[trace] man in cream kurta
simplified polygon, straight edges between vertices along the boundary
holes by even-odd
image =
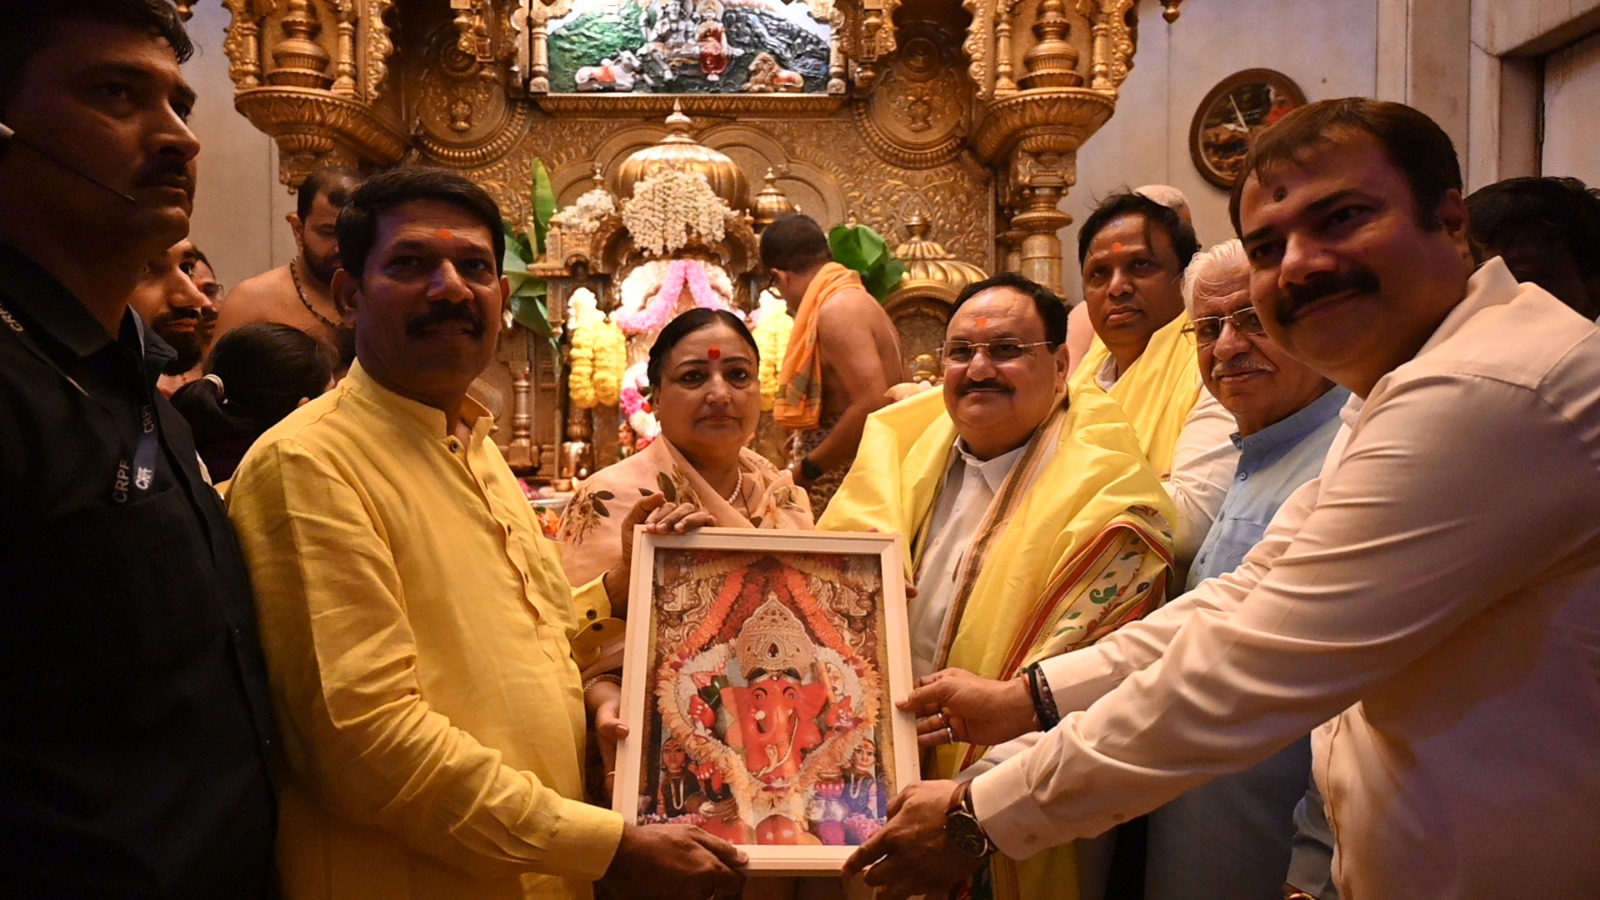
[[[1251,295],[1274,341],[1356,395],[1320,478],[1295,491],[1239,571],[1208,581],[1146,621],[1054,663],[1048,674],[1057,706],[1072,711],[1034,747],[973,780],[970,804],[981,827],[1003,851],[1019,854],[1108,828],[1217,775],[1244,768],[1313,728],[1314,769],[1337,838],[1334,877],[1346,899],[1600,896],[1600,860],[1592,851],[1600,826],[1600,700],[1595,679],[1600,657],[1600,331],[1535,286],[1519,286],[1497,259],[1472,274],[1459,174],[1448,137],[1424,115],[1397,104],[1351,98],[1304,106],[1261,135],[1247,164],[1238,220],[1253,268]],[[852,860],[852,869],[884,856],[871,875],[891,898],[931,889],[961,873],[916,874],[942,855],[942,783],[914,786],[887,828]],[[1409,169],[1393,161],[1395,147],[1405,147]]]
[[[339,220],[345,266],[333,284],[355,319],[358,361],[340,386],[297,411],[263,436],[242,462],[229,493],[230,510],[262,601],[258,611],[286,760],[278,854],[285,897],[342,900],[585,898],[603,876],[624,896],[654,896],[638,885],[677,882],[700,897],[738,889],[736,850],[694,828],[671,832],[623,824],[620,814],[581,803],[585,708],[570,644],[576,630],[609,611],[598,578],[575,605],[554,545],[544,539],[518,484],[489,436],[494,418],[465,393],[492,353],[508,286],[499,274],[499,213],[492,200],[464,177],[436,170],[400,169],[372,179],[355,194]]]

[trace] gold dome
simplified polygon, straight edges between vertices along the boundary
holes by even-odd
[[[773,169],[769,168],[764,178],[764,187],[755,197],[751,211],[754,227],[758,231],[771,224],[783,215],[795,212],[797,208],[776,185],[776,177]]]
[[[956,258],[942,245],[928,238],[931,224],[920,215],[914,215],[904,223],[909,238],[895,249],[895,254],[910,270],[896,290],[896,295],[912,292],[935,294],[951,301],[968,285],[989,277],[981,268]]]
[[[702,174],[716,194],[734,211],[744,211],[748,204],[748,188],[746,179],[736,163],[727,155],[698,143],[689,134],[691,120],[675,105],[674,112],[667,117],[666,124],[670,133],[658,143],[635,152],[625,159],[617,169],[613,195],[620,199],[632,198],[635,184],[663,167]]]

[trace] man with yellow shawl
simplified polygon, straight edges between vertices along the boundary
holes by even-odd
[[[1087,645],[1161,602],[1171,561],[1170,501],[1146,461],[1132,427],[1102,392],[1065,396],[1065,307],[1056,295],[1022,276],[1006,273],[971,286],[957,299],[942,350],[945,378],[942,392],[927,391],[872,415],[857,460],[818,527],[824,530],[877,531],[906,536],[907,572],[919,591],[909,610],[914,671],[921,677],[943,667],[958,667],[993,678],[1015,678],[1038,660]],[[995,856],[974,882],[974,896],[998,898],[1070,897],[1079,881],[1071,847],[1020,863]],[[979,760],[990,748],[968,744],[955,728],[948,727],[926,770],[929,777],[948,778]]]
[[[813,512],[820,516],[855,457],[867,416],[885,405],[888,387],[909,380],[894,324],[853,271],[833,261],[826,235],[811,217],[795,214],[781,217],[761,232],[760,256],[795,323],[779,376],[779,393],[773,412],[777,422],[794,433],[790,467],[795,483],[808,490]]]
[[[1186,568],[1212,524],[1231,483],[1239,455],[1230,438],[1237,427],[1233,418],[1201,385],[1194,342],[1180,289],[1182,274],[1199,247],[1193,230],[1175,209],[1136,191],[1111,195],[1085,220],[1078,237],[1078,256],[1083,275],[1084,301],[1095,335],[1084,358],[1069,378],[1073,394],[1086,390],[1104,392],[1116,401],[1133,427],[1152,467],[1165,484],[1175,504],[1175,557]]]

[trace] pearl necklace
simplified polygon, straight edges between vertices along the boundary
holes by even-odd
[[[738,476],[735,487],[726,500],[731,505],[736,504],[740,498],[742,492],[743,480],[742,468],[738,470]]]

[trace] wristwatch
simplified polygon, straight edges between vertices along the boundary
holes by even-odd
[[[946,812],[945,832],[958,852],[973,859],[983,859],[996,851],[995,846],[986,834],[977,819],[973,808],[970,791],[970,784],[963,784],[958,790],[957,799]]]

